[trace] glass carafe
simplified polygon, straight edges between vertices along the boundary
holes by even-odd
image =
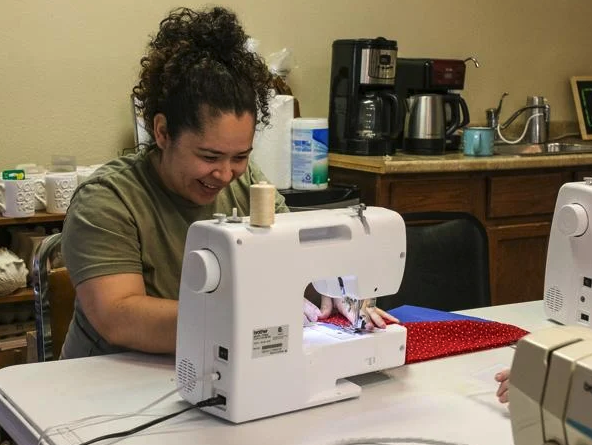
[[[396,112],[398,108],[398,102],[397,98],[393,93],[382,91],[380,92],[367,92],[360,99],[358,105],[358,117],[356,129],[357,137],[365,139],[391,138],[396,136],[397,123],[396,118]]]

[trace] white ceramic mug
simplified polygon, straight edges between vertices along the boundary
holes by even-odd
[[[46,198],[43,202],[46,208],[47,213],[52,213],[65,214],[68,208],[72,196],[77,186],[77,172],[55,172],[45,174],[45,188]]]
[[[40,211],[45,209],[46,196],[45,187],[45,173],[26,173],[26,178],[34,180],[35,186],[35,210]]]
[[[31,179],[11,180],[0,180],[0,209],[5,217],[17,218],[34,216],[35,210],[35,181]]]

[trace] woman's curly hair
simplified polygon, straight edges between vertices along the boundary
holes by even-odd
[[[208,10],[196,11],[185,8],[174,9],[160,24],[159,31],[148,45],[148,54],[141,59],[140,81],[132,90],[138,100],[137,106],[144,120],[147,131],[154,140],[153,119],[158,112],[166,116],[169,135],[174,141],[182,130],[189,129],[199,132],[203,131],[204,121],[208,118],[231,112],[240,116],[246,112],[252,114],[257,122],[269,123],[269,112],[268,105],[271,74],[261,57],[247,48],[247,37],[234,12],[221,7],[215,7]]]

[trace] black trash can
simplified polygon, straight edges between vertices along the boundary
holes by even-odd
[[[355,205],[360,203],[360,194],[359,187],[355,185],[330,184],[325,190],[305,190],[285,189],[279,191],[285,198],[287,204],[291,211],[298,211],[313,210],[325,208],[329,209],[334,208],[342,208]]]

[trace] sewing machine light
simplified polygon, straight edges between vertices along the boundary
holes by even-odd
[[[357,278],[354,276],[338,276],[340,277],[329,278],[321,280],[317,280],[312,283],[316,291],[321,294],[335,298],[340,298],[347,296],[351,298],[355,298],[359,295]]]

